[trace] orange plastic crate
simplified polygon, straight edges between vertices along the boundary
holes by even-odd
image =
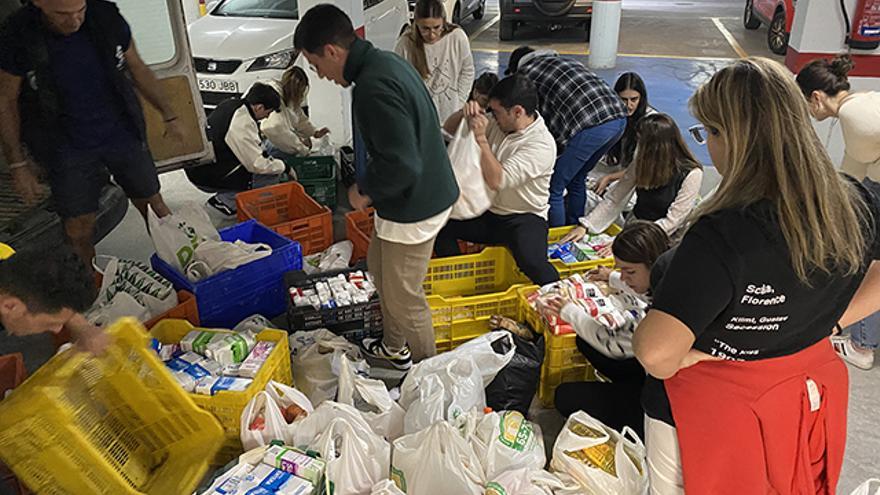
[[[372,207],[364,211],[353,211],[345,214],[346,228],[346,238],[351,241],[353,245],[352,263],[362,260],[366,258],[373,229],[373,218],[375,211]]]
[[[306,193],[302,185],[296,182],[289,182],[248,191],[237,194],[236,201],[239,221],[254,219],[286,238],[299,242],[304,255],[318,253],[328,248],[333,242],[333,226],[331,210],[317,202]]]

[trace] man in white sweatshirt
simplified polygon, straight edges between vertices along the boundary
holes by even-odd
[[[450,220],[437,237],[434,248],[437,256],[451,256],[459,254],[457,240],[463,240],[484,244],[498,244],[508,246],[518,266],[534,283],[542,285],[559,280],[559,275],[547,258],[549,182],[553,172],[556,155],[555,141],[537,110],[538,98],[534,84],[525,76],[515,75],[501,80],[490,92],[488,105],[493,117],[488,117],[478,102],[469,102],[463,110],[451,116],[443,127],[454,135],[462,118],[466,118],[480,149],[480,162],[484,181],[494,195],[489,211],[472,220]]]
[[[264,151],[258,122],[266,118],[281,107],[280,95],[270,86],[255,82],[243,99],[231,98],[221,103],[208,118],[208,135],[214,146],[215,162],[186,170],[187,177],[200,190],[217,193],[208,200],[208,204],[225,215],[231,216],[236,214],[235,195],[239,192],[276,183],[285,168],[284,162],[268,155]]]

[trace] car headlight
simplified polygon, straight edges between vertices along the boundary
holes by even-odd
[[[247,69],[248,72],[261,70],[274,69],[284,70],[291,66],[295,60],[294,50],[287,50],[263,56],[256,58],[252,64]]]

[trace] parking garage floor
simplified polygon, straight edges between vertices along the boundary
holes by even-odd
[[[758,55],[781,60],[766,48],[766,30],[746,31],[741,22],[744,1],[714,0],[628,0],[624,2],[617,68],[598,72],[611,83],[621,72],[638,71],[646,81],[652,106],[673,116],[683,130],[696,121],[688,113],[687,102],[694,89],[716,70],[739,56]],[[877,414],[880,409],[880,365],[869,372],[851,368],[851,386],[848,445],[839,493],[848,494],[859,484],[870,477],[880,477],[880,421]],[[480,21],[464,20],[463,26],[471,38],[478,73],[485,70],[501,71],[505,67],[509,52],[521,45],[553,49],[587,63],[588,47],[582,29],[565,29],[552,32],[531,27],[519,28],[516,41],[502,42],[498,39],[499,20],[497,0],[488,0],[486,16]],[[98,245],[98,252],[132,259],[147,260],[153,249],[141,219],[131,207],[123,223]],[[26,353],[29,370],[34,368],[51,356],[51,339],[41,335],[25,339],[11,339],[0,334],[0,354],[19,351]],[[170,208],[178,208],[189,200],[203,204],[208,196],[192,187],[180,171],[161,176],[163,191]],[[554,411],[535,406],[533,410],[534,419],[541,425],[550,447],[564,420]],[[718,175],[711,166],[706,150],[692,143],[692,149],[708,168],[703,191],[708,192],[718,181]],[[211,218],[221,227],[235,223],[211,210]],[[345,235],[341,215],[337,215],[335,236],[340,240]]]

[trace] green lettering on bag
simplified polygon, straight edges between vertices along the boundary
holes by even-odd
[[[194,249],[189,246],[182,246],[176,253],[178,261],[181,267],[187,267],[193,259],[194,253]]]
[[[391,470],[391,474],[390,478],[395,484],[399,489],[405,493],[407,492],[407,485],[405,475],[402,471],[392,465]]]
[[[507,493],[503,486],[496,482],[491,482],[486,485],[486,489],[483,495],[507,495]]]

